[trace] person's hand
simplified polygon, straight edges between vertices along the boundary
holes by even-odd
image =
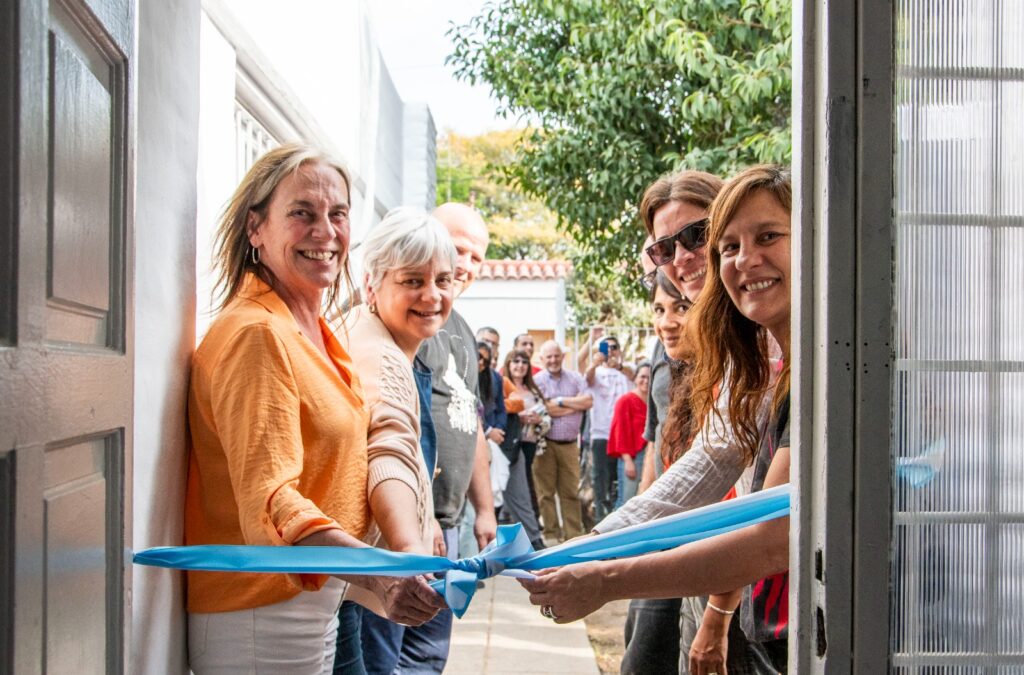
[[[595,344],[600,338],[604,336],[605,329],[603,325],[596,325],[591,328],[590,333],[590,340],[591,344]]]
[[[592,355],[592,366],[595,367],[600,366],[607,362],[608,358],[604,353],[596,349]]]
[[[486,433],[486,438],[491,441],[500,445],[504,441],[505,433],[503,429],[497,428],[492,428]]]
[[[727,675],[726,662],[728,650],[728,617],[711,617],[706,613],[705,618],[702,622],[691,645],[689,656],[690,673],[694,675]]]
[[[477,511],[474,526],[474,534],[479,548],[482,550],[496,537],[497,523],[493,509],[488,512]]]
[[[551,615],[544,614],[558,623],[568,623],[585,617],[603,606],[608,601],[603,598],[602,575],[597,563],[581,563],[555,569],[541,570],[535,579],[518,579],[519,583],[530,593],[530,602],[544,609],[550,608]]]
[[[532,411],[527,411],[518,414],[522,423],[527,424],[539,424],[541,420],[540,416],[536,413]]]
[[[434,519],[433,522],[433,543],[432,547],[433,555],[441,557],[446,557],[447,551],[442,529],[438,520]]]
[[[446,605],[442,597],[430,587],[422,576],[400,578],[382,577],[379,595],[388,619],[397,623],[409,626],[419,626],[433,618],[439,610],[444,609]]]
[[[637,476],[636,466],[634,459],[628,455],[623,455],[624,469],[625,477],[630,480],[635,480]]]

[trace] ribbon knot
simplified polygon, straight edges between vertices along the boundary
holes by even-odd
[[[531,571],[588,561],[638,555],[671,548],[790,514],[789,486],[785,485],[608,533],[579,539],[535,553],[520,524],[499,526],[496,538],[479,555],[455,561],[440,557],[395,552],[374,548],[210,545],[156,548],[136,553],[133,560],[138,564],[191,570],[307,574],[363,574],[389,576],[409,576],[444,573],[445,577],[430,584],[442,596],[457,617],[463,616],[480,580],[501,574],[522,577],[532,577]],[[941,467],[941,457],[915,458],[916,463],[925,460],[931,468]]]
[[[494,576],[501,571],[500,569],[494,572],[490,571],[487,561],[482,555],[459,559],[454,562],[455,569],[475,575],[479,579],[485,579]]]

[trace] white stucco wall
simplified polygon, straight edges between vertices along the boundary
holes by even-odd
[[[186,460],[185,419],[188,368],[194,343],[196,182],[197,148],[196,128],[199,112],[199,0],[183,0],[173,3],[141,3],[139,9],[137,115],[137,165],[135,219],[135,369],[133,455],[131,463],[131,545],[134,550],[181,543]],[[173,571],[139,566],[131,568],[130,667],[132,673],[186,673],[183,575]]]
[[[206,14],[202,12],[200,28],[200,50],[202,66],[199,77],[200,102],[198,136],[198,162],[196,178],[198,197],[196,228],[197,317],[196,322],[197,337],[205,334],[213,315],[212,296],[216,277],[212,264],[213,241],[217,220],[236,185],[236,144],[234,128],[236,61],[235,52]]]
[[[436,131],[428,109],[422,103],[415,106],[419,114],[410,116],[385,67],[363,1],[306,0],[295,6],[264,0],[202,0],[201,60],[197,240],[198,307],[197,334],[201,338],[213,316],[211,298],[215,277],[212,271],[212,243],[218,217],[238,182],[235,146],[235,103],[240,70],[260,89],[261,100],[282,111],[280,128],[267,128],[283,141],[304,139],[332,153],[346,163],[352,175],[352,242],[359,242],[390,208],[404,204],[406,196],[416,197],[415,205],[428,208],[434,195]],[[407,170],[406,137],[418,161]]]
[[[421,207],[428,211],[433,209],[436,204],[436,169],[437,161],[436,140],[437,132],[429,107],[425,104],[407,103],[404,108],[403,151],[403,205]]]
[[[564,311],[559,309],[564,302],[564,293],[560,294],[561,280],[502,280],[478,279],[453,304],[475,331],[486,325],[497,329],[501,338],[500,349],[502,359],[512,345],[512,341],[517,334],[529,331],[555,331],[557,339],[564,342]]]

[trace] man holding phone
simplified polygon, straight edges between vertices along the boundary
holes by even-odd
[[[607,445],[615,403],[620,396],[628,392],[632,387],[631,378],[623,373],[621,347],[616,337],[608,336],[601,340],[595,349],[585,376],[589,391],[594,401],[590,416],[590,446],[595,513],[597,523],[610,513],[616,500],[615,481],[617,477],[617,458],[607,456]]]

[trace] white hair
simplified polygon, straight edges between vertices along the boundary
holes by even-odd
[[[368,288],[377,290],[387,271],[420,266],[436,260],[448,262],[454,272],[457,259],[457,253],[448,231],[437,219],[418,209],[410,207],[398,207],[389,211],[384,218],[369,234],[361,245],[364,270]]]

